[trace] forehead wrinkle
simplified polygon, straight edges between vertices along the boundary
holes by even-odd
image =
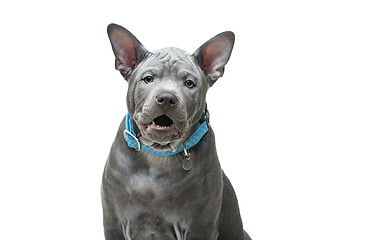
[[[154,54],[155,61],[156,60],[157,60],[161,62],[168,61],[169,61],[169,53],[165,52],[158,52]]]
[[[195,64],[192,60],[192,58],[190,55],[186,54],[178,56],[171,56],[171,58],[169,60],[168,65],[165,66],[168,67],[169,67],[171,72],[174,71],[178,73],[176,74],[180,74],[183,70],[183,73],[189,73],[190,71],[195,72],[196,72]]]
[[[158,68],[160,68],[164,75],[169,75],[174,73],[177,74],[186,74],[180,70],[185,68],[186,72],[191,72],[190,76],[191,75],[195,75],[193,77],[200,77],[200,72],[194,59],[190,54],[182,50],[175,48],[168,48],[164,49],[156,51],[158,52],[153,53],[153,61],[157,61],[153,65]]]

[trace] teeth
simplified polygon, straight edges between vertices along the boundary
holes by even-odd
[[[150,123],[149,127],[150,126],[155,126],[156,127],[165,129],[170,128],[174,125],[172,124],[168,126],[165,126],[156,124],[154,120]]]

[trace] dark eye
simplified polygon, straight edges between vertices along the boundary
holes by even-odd
[[[185,86],[188,88],[192,88],[196,85],[195,84],[192,80],[186,80],[185,82]]]
[[[152,83],[150,82],[153,82],[154,78],[152,76],[148,76],[142,79],[146,84]]]

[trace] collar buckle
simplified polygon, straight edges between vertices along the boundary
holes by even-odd
[[[127,139],[126,133],[127,134],[133,138],[136,142],[137,143],[137,147],[136,150],[139,151],[141,150],[141,146],[140,142],[137,137],[132,134],[131,132],[126,129],[124,131],[124,137],[126,141]]]

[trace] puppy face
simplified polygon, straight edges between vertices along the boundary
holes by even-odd
[[[147,57],[135,70],[129,77],[128,100],[128,106],[132,111],[132,115],[133,119],[141,133],[143,143],[152,147],[158,150],[170,150],[174,151],[194,130],[203,112],[205,105],[205,98],[209,85],[205,75],[197,64],[197,60],[191,55],[184,51],[176,48],[166,48],[154,52]]]
[[[139,131],[138,136],[143,143],[157,150],[166,150],[175,151],[194,131],[204,111],[207,91],[224,72],[224,67],[230,56],[234,42],[234,35],[230,32],[225,32],[216,36],[205,43],[192,55],[177,48],[166,48],[149,53],[133,35],[121,26],[111,24],[108,28],[108,33],[116,59],[116,67],[128,82],[128,89],[127,100],[128,110]]]

